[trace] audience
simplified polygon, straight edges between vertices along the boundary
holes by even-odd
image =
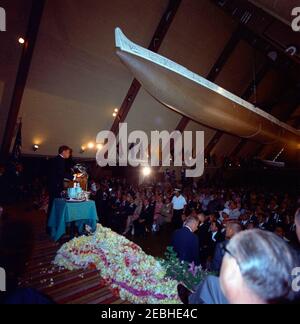
[[[149,233],[165,232],[165,226],[173,230],[172,245],[180,260],[200,265],[205,270],[220,273],[220,279],[210,276],[197,288],[196,293],[191,295],[189,301],[194,303],[269,303],[288,302],[294,298],[289,285],[290,275],[292,267],[300,266],[291,248],[299,249],[300,233],[300,199],[293,193],[280,193],[262,188],[235,188],[207,186],[201,182],[189,183],[184,177],[182,183],[178,185],[174,173],[167,171],[165,177],[166,182],[135,186],[129,185],[124,179],[114,178],[107,178],[100,181],[91,180],[92,198],[95,200],[101,223],[126,236],[144,236]],[[13,174],[12,182],[16,188],[14,200],[19,201],[26,191],[23,185],[23,169],[19,166],[9,175],[1,165],[0,176],[1,192],[5,193],[3,178]],[[33,184],[38,194],[34,203],[36,207],[44,209],[48,202],[47,192],[40,188],[40,184]]]

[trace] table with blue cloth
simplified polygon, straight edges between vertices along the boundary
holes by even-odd
[[[74,202],[69,202],[64,199],[55,199],[52,206],[50,215],[48,223],[48,227],[50,228],[50,235],[54,241],[58,241],[66,232],[66,227],[71,224],[73,221],[78,229],[80,235],[83,233],[85,225],[91,226],[93,232],[96,230],[98,219],[95,203],[94,201]]]

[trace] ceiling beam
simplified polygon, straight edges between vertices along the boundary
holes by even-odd
[[[181,4],[182,0],[170,0],[167,8],[163,15],[148,47],[148,49],[154,52],[158,52],[159,49],[168,31]],[[134,79],[123,102],[115,119],[111,128],[111,130],[116,136],[119,131],[119,124],[124,122],[138,94],[141,88],[141,84],[135,79]]]
[[[280,24],[276,19],[269,14],[259,9],[247,1],[229,0],[224,0],[222,1],[216,0],[211,1],[221,8],[237,21],[238,21],[243,29],[242,38],[257,50],[263,53],[268,60],[270,65],[274,67],[284,75],[291,79],[297,79],[297,77],[300,73],[299,58],[299,47],[297,55],[291,55],[284,46],[280,42],[267,36],[269,27],[275,25],[281,30],[285,30],[288,34],[288,39],[295,39],[295,34],[286,26],[279,26]],[[281,102],[281,96],[266,105],[260,105],[261,108],[269,112],[271,112],[273,108]],[[295,102],[294,104],[290,104],[289,108],[284,109],[283,116],[285,120],[289,117],[298,104]],[[263,145],[260,145],[256,153],[257,155],[261,152]],[[249,85],[249,93],[251,93],[251,85]],[[292,45],[292,40],[289,45]],[[264,73],[262,70],[262,76]]]
[[[248,140],[244,138],[240,140],[240,141],[233,151],[230,156],[230,158],[235,158],[241,151],[244,147],[248,141]]]
[[[256,74],[254,79],[249,85],[245,91],[242,96],[242,100],[243,99],[248,101],[251,97],[252,95],[256,93],[256,90],[259,85],[263,80],[269,71],[270,71],[271,67],[270,63],[267,61],[259,70]],[[257,103],[257,98],[254,98],[253,104],[256,105]]]
[[[254,79],[249,85],[242,96],[243,99],[248,101],[255,92],[260,83],[261,83],[268,72],[270,71],[271,67],[270,63],[267,61],[256,74]],[[247,143],[249,141],[246,139],[241,139],[239,143],[238,143],[236,147],[230,155],[232,158],[237,156],[241,151]],[[254,102],[255,106],[257,104],[256,100],[258,99],[254,97]]]
[[[284,101],[280,104],[279,105],[274,107],[272,113],[274,116],[285,123],[289,121],[291,117],[298,108],[300,104],[300,82],[298,82],[292,89],[288,89],[283,95],[280,101]],[[257,154],[261,154],[266,146],[267,145],[263,145]],[[282,146],[286,147],[286,144]],[[271,156],[271,152],[269,156],[267,157]],[[273,155],[273,150],[272,153]]]
[[[300,53],[298,47],[298,52],[292,54],[286,48],[294,44],[297,48],[300,43],[299,39],[291,27],[284,24],[273,16],[246,0],[211,0],[214,4],[220,8],[232,18],[244,26],[244,31],[252,36],[254,35],[261,41],[265,41],[268,45],[267,50],[274,49],[278,51],[278,55],[285,56],[285,61],[287,60],[297,65],[300,61]],[[277,38],[269,31],[273,29],[277,30]],[[283,38],[281,34],[285,35]]]
[[[209,81],[214,82],[222,71],[222,69],[230,57],[233,52],[236,48],[241,39],[242,34],[242,30],[240,24],[233,33],[231,37],[227,43],[221,54],[211,70],[208,75],[207,78]]]
[[[178,131],[182,132],[181,133],[185,131],[183,130],[185,130],[187,126],[190,121],[190,119],[188,117],[184,116],[183,116],[180,121],[175,130]]]
[[[212,139],[206,147],[205,150],[205,155],[206,157],[210,155],[212,151],[215,147],[221,138],[223,134],[223,132],[219,131],[218,130]]]
[[[300,81],[291,89],[290,89],[286,92],[282,101],[284,101],[278,107],[274,107],[275,112],[274,113],[276,117],[282,121],[287,122],[288,122],[290,118],[299,106],[300,104]]]
[[[263,149],[265,145],[263,144],[259,144],[259,145],[253,154],[254,157],[260,157],[258,156],[262,153],[261,152]]]
[[[34,50],[45,5],[46,0],[33,0],[29,19],[25,41],[22,52],[17,73],[16,80],[11,102],[7,121],[3,139],[1,151],[1,155],[3,158],[7,158],[9,154],[12,142],[14,135],[21,104],[26,85],[31,64]]]

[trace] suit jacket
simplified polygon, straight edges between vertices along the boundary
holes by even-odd
[[[199,243],[200,250],[205,249],[203,248],[208,247],[210,238],[209,234],[209,230],[210,226],[208,222],[205,222],[203,225],[199,226],[198,231],[195,233],[198,235]]]
[[[228,302],[221,289],[219,278],[214,276],[209,276],[197,287],[196,292],[189,297],[189,304],[195,305],[198,304],[228,304]]]
[[[150,204],[147,206],[143,206],[142,210],[139,217],[140,220],[145,220],[145,223],[148,225],[152,225],[154,213],[153,206],[151,206]]]
[[[212,238],[212,232],[209,232],[210,238],[209,237],[208,248],[209,256],[213,257],[217,243],[220,242],[224,241],[224,235],[223,235],[220,230],[214,237],[214,241]]]
[[[227,245],[230,242],[227,240],[223,242],[218,242],[216,246],[214,256],[211,265],[211,270],[215,272],[220,272],[224,255],[224,249]]]
[[[65,159],[63,159],[59,154],[58,156],[54,158],[51,162],[50,176],[49,183],[49,193],[51,197],[58,198],[60,197],[60,195],[64,188],[64,180],[65,178],[71,180],[73,179],[71,174],[66,171]]]
[[[185,227],[183,227],[175,232],[173,236],[172,243],[175,252],[177,253],[178,257],[181,261],[185,261],[189,263],[193,262],[197,265],[201,264],[200,263],[199,254],[199,242],[198,238],[195,234],[191,232],[189,228]]]

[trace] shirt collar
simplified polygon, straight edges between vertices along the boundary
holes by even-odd
[[[193,233],[192,229],[187,225],[185,225],[183,226],[190,230],[191,233]]]

